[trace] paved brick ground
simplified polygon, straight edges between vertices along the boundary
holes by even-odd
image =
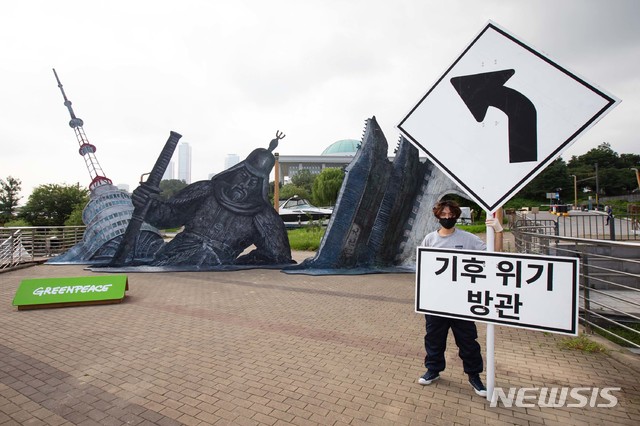
[[[152,425],[250,425],[487,424],[640,424],[640,370],[637,358],[620,354],[589,354],[557,348],[562,336],[496,326],[496,385],[500,387],[621,387],[616,408],[539,408],[490,407],[486,399],[475,395],[466,380],[452,339],[448,353],[448,367],[440,381],[424,388],[415,381],[423,372],[423,318],[413,312],[414,275],[386,275],[311,277],[266,270],[195,273],[129,274],[130,290],[123,304],[26,311],[19,311],[10,304],[22,278],[92,275],[79,266],[40,266],[0,274],[0,425]],[[485,327],[478,324],[483,348]]]

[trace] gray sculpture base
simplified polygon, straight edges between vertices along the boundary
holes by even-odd
[[[219,265],[195,267],[191,265],[157,266],[144,265],[118,266],[101,266],[97,265],[84,268],[88,270],[95,272],[114,273],[152,273],[175,272],[203,272],[214,271],[218,272],[247,270],[254,269],[266,269],[281,270],[286,267],[293,265],[290,263],[285,264],[253,265]]]
[[[409,266],[391,266],[393,267],[369,268],[360,267],[352,268],[328,269],[315,268],[307,269],[298,269],[294,270],[285,268],[281,272],[288,274],[292,274],[316,276],[337,275],[356,275],[379,274],[384,274],[391,273],[395,274],[402,273],[406,273],[415,274],[415,267]]]

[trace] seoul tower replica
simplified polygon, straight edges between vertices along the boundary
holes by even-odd
[[[67,108],[71,117],[69,125],[74,130],[79,146],[79,153],[83,158],[91,178],[89,186],[90,194],[90,200],[83,210],[82,218],[83,222],[87,227],[82,241],[64,253],[48,261],[47,263],[96,263],[107,262],[113,257],[131,218],[134,208],[129,194],[117,188],[110,179],[106,177],[95,155],[96,147],[88,141],[83,128],[83,120],[76,116],[55,70],[53,71],[64,100],[64,104]],[[156,229],[144,222],[136,250],[135,256],[139,258],[151,257],[162,244],[163,240]]]

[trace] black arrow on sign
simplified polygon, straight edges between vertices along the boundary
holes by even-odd
[[[455,89],[469,109],[477,122],[483,122],[489,106],[493,106],[506,114],[509,120],[508,130],[509,138],[509,163],[515,163],[533,161],[537,161],[537,113],[534,105],[529,99],[520,93],[503,85],[516,73],[513,69],[455,77],[450,80]]]

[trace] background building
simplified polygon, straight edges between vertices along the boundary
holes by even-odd
[[[162,178],[162,180],[168,180],[175,179],[175,163],[172,159],[167,167],[167,168]]]
[[[192,183],[191,182],[191,148],[188,143],[181,143],[178,147],[178,179],[183,181],[188,184]]]
[[[314,175],[318,175],[324,168],[344,168],[352,161],[360,146],[361,140],[345,139],[336,141],[327,147],[321,154],[316,156],[310,155],[279,155],[278,168],[279,166],[279,181],[283,184],[290,183],[292,177],[301,170],[308,170]],[[424,162],[427,158],[422,154],[419,155],[420,161]],[[393,162],[394,156],[388,156],[389,160]]]
[[[279,181],[283,183],[287,182],[301,170],[308,170],[314,175],[318,175],[324,168],[343,168],[351,162],[359,147],[361,141],[352,139],[343,139],[335,142],[327,147],[319,156],[307,155],[280,155],[278,164],[279,168]]]
[[[224,170],[226,170],[232,167],[240,162],[240,157],[236,154],[227,154],[225,161]]]

